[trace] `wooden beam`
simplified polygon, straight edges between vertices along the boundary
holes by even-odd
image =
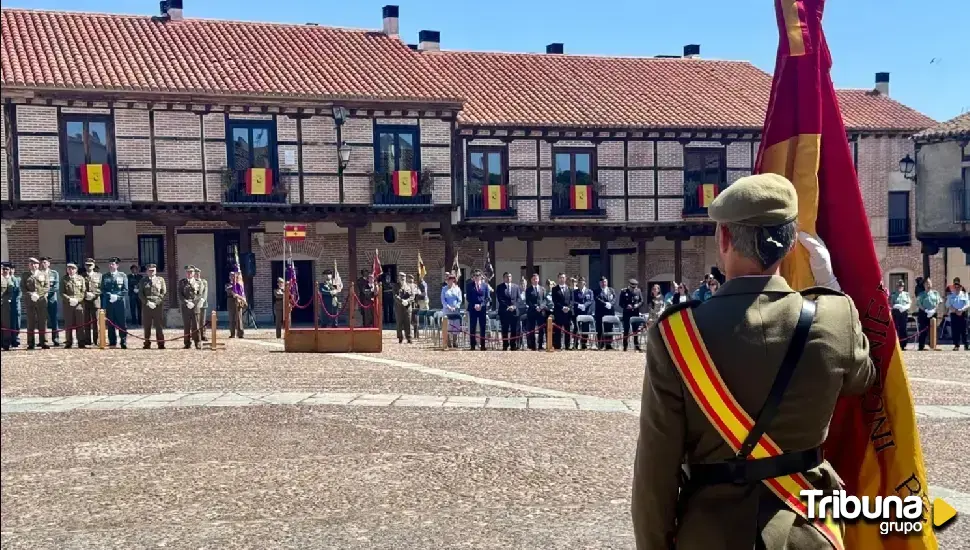
[[[252,251],[251,234],[250,222],[241,222],[239,225],[239,243],[240,262],[243,262],[242,257]],[[247,301],[250,307],[254,307],[253,294],[253,276],[244,274],[243,278],[247,297]],[[241,265],[239,271],[243,271]]]
[[[490,239],[487,241],[488,257],[494,271],[497,264],[496,247],[496,239]]]
[[[646,240],[639,240],[637,243],[637,275],[642,289],[646,289],[647,282],[646,265]],[[646,292],[650,292],[648,288]]]
[[[607,276],[611,281],[615,278],[613,276],[609,253],[609,240],[604,238],[600,240],[600,250],[599,254],[600,262],[600,269],[601,275],[608,274]]]
[[[674,239],[674,280],[679,283],[682,283],[683,271],[682,272],[683,264],[683,240],[679,239]]]
[[[169,224],[165,226],[166,230],[166,244],[165,248],[166,254],[166,267],[169,303],[169,307],[176,310],[179,308],[179,300],[177,288],[179,270],[177,264],[177,244],[176,225]]]
[[[358,238],[358,228],[354,225],[350,225],[347,229],[347,250],[349,267],[348,268],[349,274],[348,276],[350,281],[356,281],[358,276],[357,250]],[[354,310],[354,304],[348,303],[348,310]],[[352,300],[352,297],[347,297],[348,301]]]
[[[525,239],[526,247],[526,270],[527,280],[531,280],[532,275],[535,274],[535,266],[534,247],[535,239]]]
[[[444,258],[444,269],[451,270],[455,259],[455,248],[454,235],[450,215],[448,218],[444,219],[440,222],[440,232],[445,245]]]
[[[95,258],[94,237],[94,224],[88,224],[84,226],[84,236],[85,252],[86,258]]]

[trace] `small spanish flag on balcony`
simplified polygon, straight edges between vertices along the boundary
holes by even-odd
[[[272,173],[269,169],[263,168],[251,168],[247,170],[245,178],[246,192],[249,195],[265,195],[269,194],[272,188]]]
[[[573,210],[588,210],[592,208],[592,187],[589,185],[575,185],[571,187],[570,202],[570,208]]]
[[[416,171],[394,171],[392,178],[393,191],[395,195],[403,197],[413,197],[417,195],[418,191],[418,179]]]
[[[484,203],[485,210],[506,210],[508,205],[508,199],[506,187],[503,185],[485,185]]]
[[[703,184],[698,186],[698,199],[700,207],[704,208],[708,208],[718,194],[718,186],[715,184]]]
[[[284,227],[284,238],[286,242],[296,242],[305,240],[306,236],[306,224],[286,224]]]
[[[81,166],[81,189],[84,194],[108,194],[112,193],[111,173],[109,165],[105,164],[86,164]]]

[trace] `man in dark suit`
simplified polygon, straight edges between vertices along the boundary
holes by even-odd
[[[578,284],[578,288],[573,291],[573,316],[577,317],[585,315],[594,315],[594,296],[593,292],[587,285],[585,277],[579,277]],[[583,350],[587,349],[587,336],[580,336],[578,344]],[[587,326],[581,326],[577,321],[576,325],[579,332],[584,332],[590,328]]]
[[[537,325],[542,323],[546,309],[545,300],[545,289],[540,283],[539,274],[533,274],[530,283],[525,292],[526,311],[527,319],[525,329],[527,332],[527,345],[530,350],[537,350],[535,332]],[[544,331],[544,326],[539,328]]]
[[[600,344],[599,349],[612,349],[612,343],[605,341],[603,321],[603,317],[614,315],[614,308],[616,295],[614,289],[610,288],[608,278],[604,276],[600,280],[600,287],[594,296],[595,300],[595,316],[597,336]]]
[[[469,316],[469,335],[470,349],[475,351],[476,341],[476,324],[479,324],[479,331],[480,339],[478,348],[484,352],[486,340],[485,338],[486,332],[487,308],[490,297],[489,289],[480,270],[474,270],[472,280],[466,284],[466,293],[467,305]]]
[[[519,339],[519,319],[518,310],[520,302],[520,295],[522,291],[519,285],[512,283],[512,275],[506,271],[503,276],[503,281],[496,289],[497,306],[501,327],[503,343],[503,350],[507,350],[511,347],[513,351],[517,350]]]
[[[556,349],[569,349],[570,337],[568,330],[570,328],[573,303],[571,290],[567,285],[567,279],[565,273],[558,273],[558,285],[552,288],[553,314],[555,324],[554,329],[552,346]]]
[[[643,301],[641,292],[636,279],[630,279],[629,283],[629,287],[621,291],[619,298],[619,306],[622,312],[623,340],[623,350],[626,351],[628,347],[629,334],[631,330],[631,318],[640,317],[640,309]],[[640,351],[640,340],[639,336],[635,334],[633,338],[636,351]],[[632,327],[634,332],[639,331],[640,325]]]

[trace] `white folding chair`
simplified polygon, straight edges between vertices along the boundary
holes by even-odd
[[[607,315],[602,318],[604,340],[605,339],[609,339],[611,341],[601,343],[601,348],[609,343],[616,347],[618,341],[622,341],[623,332],[622,331],[622,324],[620,318],[615,315]]]
[[[576,319],[580,336],[584,337],[588,340],[587,347],[589,350],[597,347],[595,343],[597,336],[595,318],[591,315],[578,315]]]

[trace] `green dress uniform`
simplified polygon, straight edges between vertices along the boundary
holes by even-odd
[[[241,293],[237,293],[233,282],[226,285],[227,305],[229,320],[229,324],[230,338],[244,338],[245,313],[248,303],[246,299],[244,286]]]
[[[12,269],[11,274],[11,279],[13,286],[11,301],[11,312],[10,317],[11,329],[13,332],[9,333],[11,339],[10,344],[13,348],[21,346],[20,333],[22,326],[22,278],[16,275]]]
[[[414,293],[412,285],[408,284],[406,280],[402,280],[397,286],[394,292],[394,311],[396,331],[399,342],[403,342],[406,339],[408,343],[412,343],[411,326],[411,311],[413,307]]]
[[[11,320],[12,316],[12,303],[14,287],[14,281],[12,276],[5,272],[0,278],[0,347],[4,351],[9,351],[13,340],[13,336]],[[3,271],[7,271],[6,266]]]
[[[49,281],[49,286],[47,311],[47,326],[51,333],[51,339],[54,346],[59,346],[60,342],[58,301],[58,294],[60,287],[60,277],[58,271],[51,269],[45,270]],[[50,258],[46,258],[49,263]]]
[[[99,342],[99,332],[97,324],[97,320],[98,312],[101,308],[101,290],[102,274],[94,269],[96,264],[93,259],[89,258],[85,261],[85,267],[90,269],[85,276],[88,281],[84,304],[84,319],[87,343],[97,345]]]
[[[85,294],[88,290],[88,282],[86,278],[76,273],[72,275],[67,274],[61,279],[60,290],[64,305],[63,309],[65,326],[65,336],[66,340],[65,349],[71,348],[75,341],[75,333],[78,348],[84,349],[88,344],[88,332],[83,325],[85,316],[84,311]]]
[[[180,302],[180,309],[183,325],[183,341],[185,349],[189,349],[193,341],[197,349],[201,348],[201,338],[198,313],[197,308],[201,299],[201,285],[199,281],[193,277],[192,279],[184,278],[179,281],[178,287],[178,291]]]
[[[22,288],[23,294],[26,298],[27,322],[27,333],[28,349],[35,349],[35,332],[39,333],[39,343],[41,348],[48,349],[46,338],[47,330],[48,298],[50,287],[50,280],[47,272],[43,270],[37,270],[22,280]]]
[[[144,335],[143,347],[149,350],[151,342],[151,332],[153,327],[155,328],[156,340],[159,349],[164,349],[164,301],[167,291],[165,279],[157,275],[151,276],[146,276],[141,280],[139,294],[143,304],[142,316]]]
[[[277,339],[281,338],[284,320],[284,303],[286,290],[284,288],[280,288],[279,283],[285,283],[284,279],[280,278],[277,281],[277,285],[274,289],[273,296],[274,319]]]
[[[938,310],[943,301],[938,291],[933,289],[923,291],[917,296],[916,303],[918,309],[917,313],[918,331],[918,350],[924,350],[929,336],[928,332],[931,328],[930,320],[937,318]]]
[[[632,513],[637,549],[736,549],[795,550],[831,548],[821,530],[793,511],[765,485],[764,479],[798,473],[827,494],[840,488],[840,479],[818,450],[826,438],[838,396],[862,394],[876,376],[857,310],[851,298],[833,290],[817,288],[800,293],[792,289],[783,277],[771,274],[730,278],[707,302],[693,301],[669,306],[647,333],[646,362],[633,481]],[[681,366],[683,361],[669,349],[673,320],[682,319],[688,307],[694,318],[694,332],[706,347],[712,366],[738,404],[761,426],[760,410],[775,394],[775,378],[783,369],[794,374],[780,394],[775,414],[768,413],[766,432],[783,452],[788,470],[772,459],[750,459],[743,446],[738,453],[724,439],[693,395]],[[779,176],[769,174],[741,178],[716,198],[708,213],[717,223],[736,223],[759,229],[789,224],[797,217],[797,197],[791,184]],[[804,345],[792,344],[796,333],[804,336]],[[803,351],[788,359],[790,345]]]
[[[207,341],[206,329],[207,323],[207,319],[206,315],[207,311],[208,285],[208,281],[201,277],[201,271],[196,267],[196,278],[199,282],[200,286],[199,295],[199,302],[196,311],[198,319],[197,323],[200,329],[200,336],[202,341]]]
[[[108,345],[114,347],[120,343],[122,349],[127,349],[127,314],[124,299],[129,291],[127,284],[128,276],[118,270],[102,275],[101,280],[101,293],[102,303],[107,319],[107,329]],[[118,258],[112,258],[111,262],[118,263]]]

